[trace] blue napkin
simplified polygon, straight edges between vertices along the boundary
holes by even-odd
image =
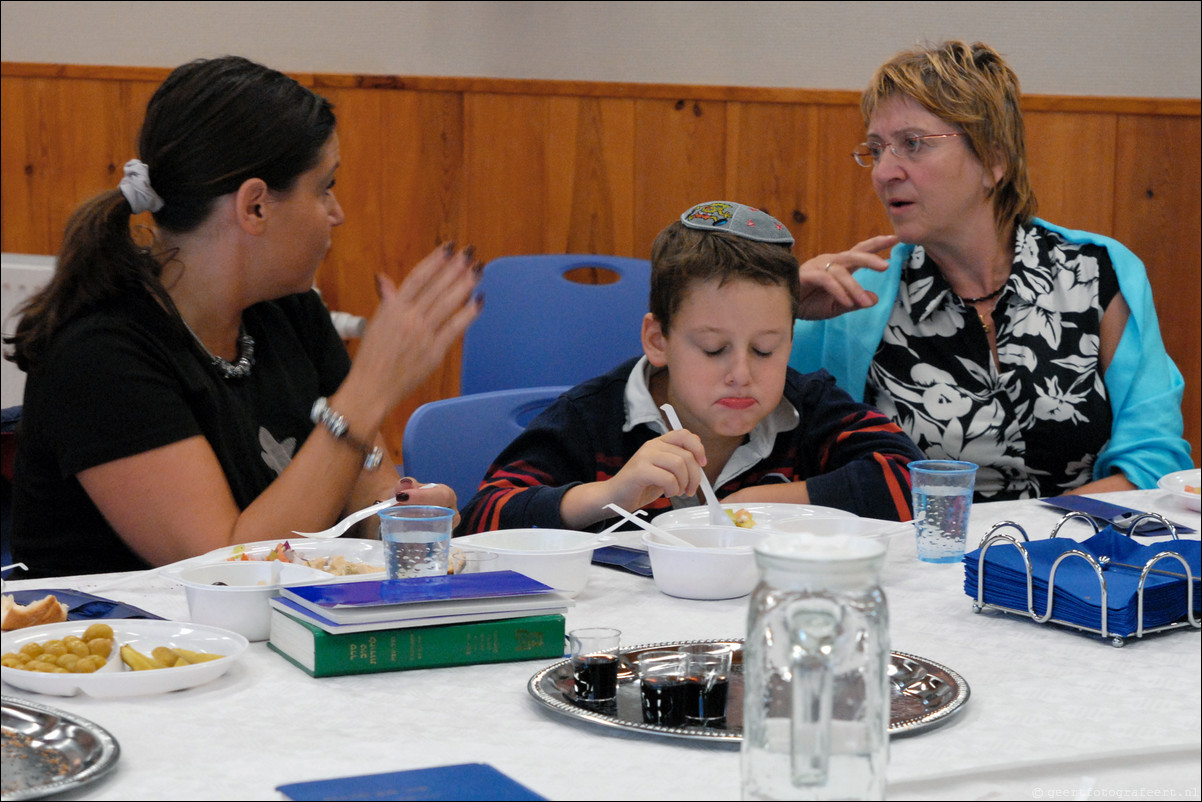
[[[1063,495],[1039,500],[1044,503],[1061,509],[1086,513],[1103,525],[1110,523],[1133,520],[1144,512],[1082,495]],[[1136,531],[1136,536],[1161,536],[1169,534],[1168,528],[1153,520],[1142,523]],[[1194,534],[1195,530],[1185,525],[1170,520],[1178,534]]]
[[[1081,544],[1065,537],[1024,543],[1030,559],[1035,612],[1042,616],[1047,610],[1048,581],[1053,563],[1065,552],[1076,549],[1096,558],[1108,557],[1111,564],[1103,570],[1107,591],[1107,627],[1111,634],[1126,637],[1135,633],[1138,627],[1138,585],[1140,573],[1146,562],[1162,552],[1176,552],[1186,559],[1194,578],[1194,610],[1202,609],[1202,594],[1199,582],[1202,566],[1202,545],[1197,541],[1181,540],[1142,544],[1108,527]],[[1052,618],[1095,629],[1101,629],[1101,584],[1093,567],[1080,557],[1067,557],[1056,570]],[[1026,569],[1017,548],[1006,541],[989,547],[985,562],[985,603],[1027,611]],[[1144,629],[1171,623],[1185,616],[1186,583],[1184,566],[1174,558],[1161,559],[1154,569],[1182,575],[1178,577],[1151,572],[1144,586]],[[980,548],[965,555],[965,593],[976,600],[978,591]],[[1125,568],[1114,562],[1137,567]]]
[[[162,620],[161,617],[131,605],[79,591],[64,589],[39,589],[35,590],[19,590],[6,594],[12,596],[15,603],[25,605],[49,595],[54,595],[59,602],[68,605],[68,621],[99,619],[149,619]]]
[[[592,558],[592,563],[621,569],[640,576],[651,577],[652,573],[649,556],[646,551],[622,546],[606,546],[595,549]]]

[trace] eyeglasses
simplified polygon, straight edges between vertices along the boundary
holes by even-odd
[[[938,139],[951,137],[968,136],[963,132],[923,135],[908,134],[899,142],[886,143],[879,141],[871,141],[860,144],[852,154],[856,162],[862,167],[871,167],[879,163],[886,147],[898,158],[913,162],[920,160],[926,149],[933,147],[927,140]]]

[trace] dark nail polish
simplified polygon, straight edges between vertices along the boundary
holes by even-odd
[[[398,501],[404,502],[409,500],[409,493],[399,493],[396,497]]]
[[[470,244],[464,248],[463,253],[466,259],[470,261],[474,259],[475,253],[475,246]]]

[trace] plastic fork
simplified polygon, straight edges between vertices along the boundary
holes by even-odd
[[[341,536],[353,525],[399,503],[395,497],[375,504],[353,513],[328,529],[316,532],[303,532],[294,530],[293,534],[306,538],[319,539],[333,539]]]
[[[382,501],[351,514],[329,529],[309,533],[293,530],[293,534],[303,537],[315,539],[333,539],[341,536],[353,525],[383,510],[400,503],[395,499]],[[417,489],[424,489],[437,486],[437,483],[428,483]]]

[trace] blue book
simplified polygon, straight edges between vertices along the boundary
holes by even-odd
[[[543,800],[547,799],[487,764],[474,763],[281,785],[276,789],[291,800],[320,802],[327,800]]]
[[[524,597],[559,598],[557,606],[567,606],[567,597],[544,584],[511,570],[473,574],[463,574],[287,587],[281,589],[281,596],[333,622],[343,624],[407,620],[460,613],[513,610],[515,601]]]
[[[541,615],[567,615],[569,607],[574,606],[574,601],[560,593],[498,598],[503,604],[494,609],[483,610],[466,608],[459,603],[448,612],[430,608],[446,606],[442,605],[399,606],[394,608],[376,608],[378,612],[392,611],[391,616],[384,618],[373,616],[373,620],[340,623],[323,614],[328,610],[319,612],[300,604],[293,599],[281,596],[269,600],[273,617],[278,613],[307,622],[329,633],[338,634],[375,631],[398,628],[435,626]]]

